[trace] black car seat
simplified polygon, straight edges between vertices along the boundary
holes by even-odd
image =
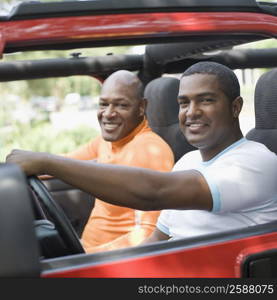
[[[194,147],[189,144],[179,128],[178,117],[179,106],[177,102],[177,98],[179,87],[179,79],[172,77],[161,77],[151,81],[145,86],[144,96],[148,101],[146,112],[146,114],[149,124],[153,131],[160,135],[170,146],[175,156],[175,162],[186,153],[195,149]]]
[[[247,139],[256,141],[262,143],[268,147],[269,149],[277,154],[277,67],[263,74],[258,80],[256,85],[254,98],[255,104],[255,128],[251,129],[246,135]]]

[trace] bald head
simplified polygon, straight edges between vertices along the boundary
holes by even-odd
[[[129,91],[127,92],[132,94],[129,96],[135,100],[141,100],[143,97],[143,85],[139,78],[133,73],[129,71],[125,70],[120,70],[111,74],[104,82],[102,86],[102,89],[101,94],[104,94],[110,91],[115,89],[119,89],[123,88]]]
[[[143,85],[137,76],[131,72],[125,70],[121,70],[113,73],[104,81],[100,95],[99,101],[98,118],[103,138],[107,141],[111,141],[112,142],[117,141],[125,137],[129,134],[143,121],[145,113],[146,102],[143,98]]]

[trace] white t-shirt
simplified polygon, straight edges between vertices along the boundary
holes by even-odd
[[[223,231],[251,226],[277,220],[277,156],[262,144],[243,138],[225,149],[209,161],[203,162],[199,150],[190,152],[184,155],[175,165],[172,171],[188,170],[192,169],[197,170],[203,175],[207,182],[211,192],[213,201],[213,208],[211,212],[200,210],[163,210],[157,222],[157,227],[163,232],[168,235],[173,239],[191,237]]]

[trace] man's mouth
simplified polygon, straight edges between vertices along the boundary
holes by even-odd
[[[195,132],[195,133],[205,128],[207,125],[206,123],[192,122],[186,122],[186,127],[188,127],[190,131]]]
[[[102,123],[104,128],[104,129],[108,131],[112,131],[116,129],[121,125],[117,123],[108,123],[104,122]]]

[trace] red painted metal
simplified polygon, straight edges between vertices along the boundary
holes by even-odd
[[[235,265],[235,272],[237,276],[237,277],[241,277],[241,275],[242,271],[241,266],[246,259],[251,255],[261,253],[268,250],[275,249],[277,250],[276,238],[274,241],[265,243],[263,244],[257,244],[243,249],[237,257],[237,259]]]
[[[28,20],[4,21],[0,23],[1,44],[17,46],[50,44],[56,41],[60,43],[72,41],[101,40],[109,38],[114,39],[118,38],[181,35],[185,35],[206,33],[210,32],[214,34],[228,32],[250,33],[251,32],[259,33],[268,35],[277,34],[277,17],[265,14],[257,13],[208,12],[181,12],[175,13],[170,12],[166,13],[147,13],[108,15],[88,16],[47,18]]]
[[[106,278],[170,278],[174,277],[189,278],[231,278],[240,277],[240,266],[246,254],[255,253],[260,250],[262,251],[269,249],[277,248],[277,233],[271,233],[262,235],[229,241],[216,244],[180,250],[174,250],[154,255],[148,255],[141,257],[129,259],[122,259],[109,263],[105,263],[97,265],[93,258],[91,266],[87,266],[80,268],[72,268],[68,270],[60,271],[53,271],[43,274],[42,277],[67,277]]]

